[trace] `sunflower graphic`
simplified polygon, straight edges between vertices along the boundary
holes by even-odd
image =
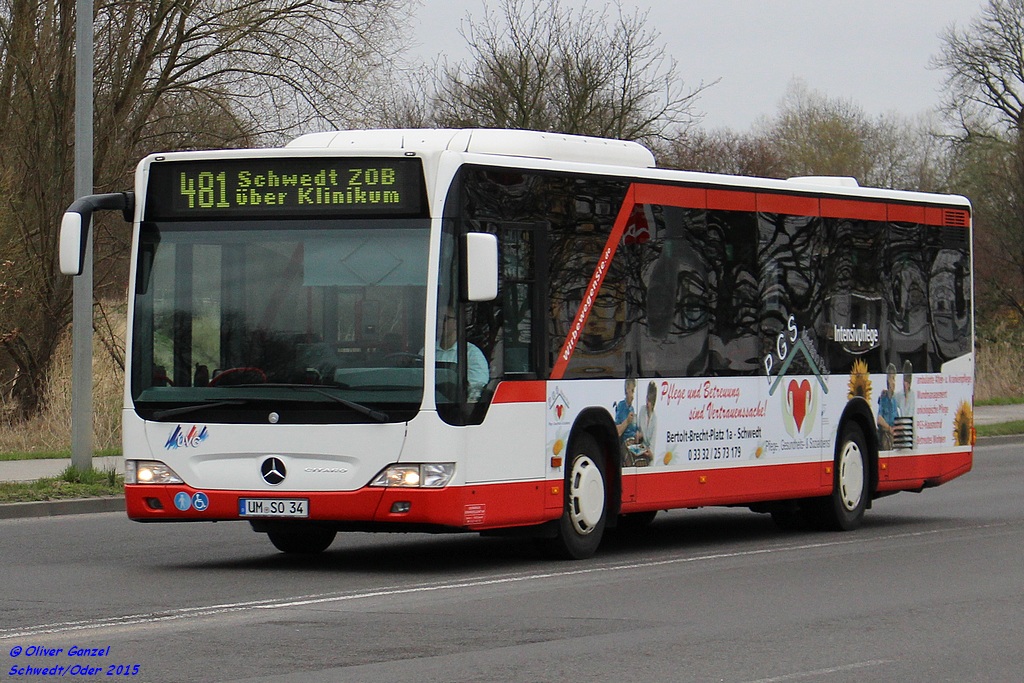
[[[866,361],[859,359],[853,363],[849,383],[848,399],[852,399],[856,397],[861,397],[870,403],[872,390],[872,386]]]
[[[973,411],[971,406],[967,401],[962,401],[956,413],[954,420],[954,426],[953,435],[956,446],[970,445],[971,431],[973,424]]]

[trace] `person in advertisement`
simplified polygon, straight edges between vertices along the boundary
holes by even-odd
[[[892,362],[887,367],[887,389],[882,391],[879,397],[878,406],[877,426],[879,443],[879,449],[885,451],[894,449],[894,429],[899,412],[896,394],[896,367]]]
[[[650,381],[647,386],[646,401],[640,409],[637,442],[636,440],[637,452],[634,458],[636,466],[645,466],[653,464],[655,459],[655,440],[657,432],[657,418],[655,411],[658,393],[657,385],[654,381]]]
[[[906,360],[903,365],[903,392],[896,394],[896,403],[898,414],[894,431],[894,443],[897,448],[913,448],[915,444],[913,423],[916,403],[912,385],[913,366],[910,360]]]
[[[622,442],[627,448],[635,442],[637,430],[636,412],[634,408],[634,404],[636,380],[632,378],[626,378],[624,385],[625,398],[614,405],[614,416],[617,432]]]
[[[625,379],[625,398],[614,405],[616,428],[624,448],[624,466],[635,467],[651,466],[654,458],[654,442],[657,426],[654,410],[657,399],[657,385],[651,381],[648,386],[646,402],[637,414],[634,402],[635,398],[636,382],[635,378]]]
[[[907,360],[903,366],[903,392],[896,395],[897,406],[901,417],[913,417],[915,410],[915,398],[912,389],[912,381],[913,369],[911,361]]]

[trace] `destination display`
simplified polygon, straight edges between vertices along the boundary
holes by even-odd
[[[146,214],[146,220],[243,217],[384,215],[417,216],[424,214],[425,200],[422,166],[419,159],[301,157],[303,158],[206,160],[177,162],[155,162],[151,165]]]

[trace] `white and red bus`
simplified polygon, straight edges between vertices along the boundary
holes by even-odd
[[[87,196],[70,207],[62,223],[61,270],[76,274],[92,210],[121,208],[134,222],[123,435],[128,516],[146,522],[247,520],[284,552],[320,552],[343,530],[412,530],[534,534],[557,555],[581,559],[594,553],[607,527],[647,522],[661,509],[730,505],[835,529],[855,529],[875,498],[939,485],[971,470],[974,435],[971,207],[963,197],[862,188],[850,178],[770,180],[657,169],[651,152],[635,143],[536,132],[489,130],[381,130],[307,134],[281,149],[164,153],[141,161],[133,193]]]

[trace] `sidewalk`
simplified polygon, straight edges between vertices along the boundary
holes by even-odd
[[[975,409],[975,425],[987,425],[1024,420],[1024,404],[1013,404],[1011,405],[985,406],[977,406]]]
[[[79,499],[42,501],[18,503],[0,503],[0,519],[12,519],[106,512],[123,512],[125,508],[124,496]],[[71,458],[11,461],[0,461],[0,482],[25,482],[57,476],[71,464]],[[114,469],[123,475],[123,459],[118,455],[92,458],[92,468],[101,471]]]
[[[33,481],[46,477],[56,477],[72,463],[70,458],[54,459],[0,461],[0,481],[11,481],[16,482]],[[95,470],[104,471],[115,469],[118,473],[123,474],[124,469],[122,456],[106,456],[92,458],[92,465]]]

